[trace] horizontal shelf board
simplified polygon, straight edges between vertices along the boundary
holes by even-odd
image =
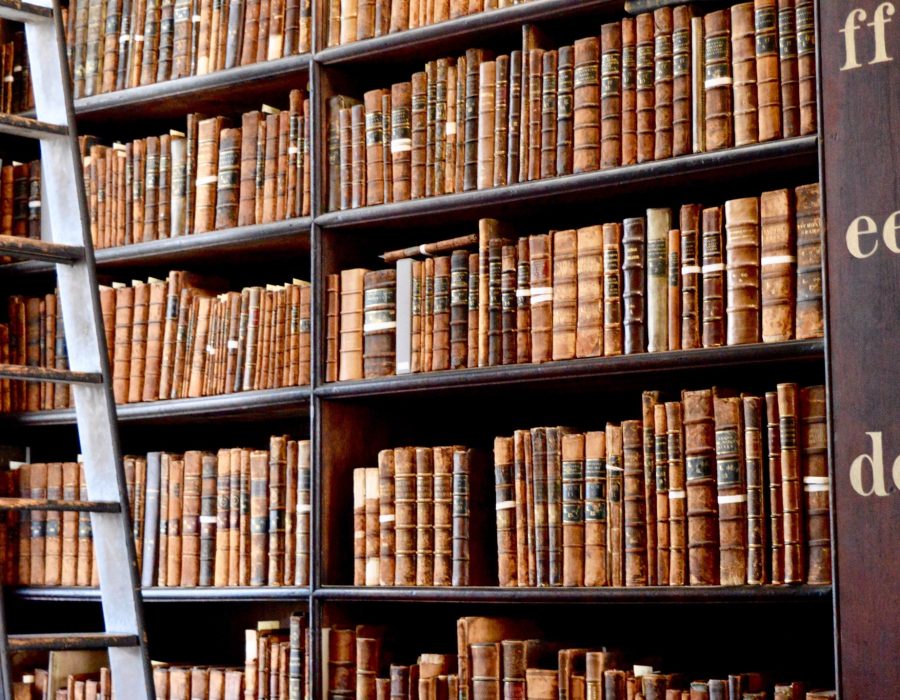
[[[160,424],[208,418],[241,420],[307,414],[312,390],[308,387],[289,387],[285,388],[243,392],[198,398],[178,399],[117,405],[118,420],[123,423],[147,423]],[[23,426],[54,426],[75,424],[75,409],[64,409],[0,416],[0,422],[10,422]]]
[[[235,602],[274,601],[283,600],[295,602],[308,602],[310,590],[305,587],[284,586],[286,587],[222,587],[218,588],[194,587],[155,587],[142,589],[142,598],[148,602]],[[26,600],[56,602],[77,601],[100,602],[100,589],[87,587],[25,587],[9,589],[10,594],[19,599]]]
[[[593,20],[598,20],[598,16],[622,15],[624,0],[530,0],[526,3],[465,16],[426,26],[324,49],[316,53],[315,60],[324,65],[351,65],[364,62],[420,57],[432,50],[450,51],[469,47],[502,32],[520,32],[521,23],[574,18],[590,15]]]
[[[315,599],[326,601],[385,602],[509,603],[707,603],[831,601],[832,586],[768,586],[722,587],[718,586],[690,587],[594,588],[515,588],[481,587],[450,588],[408,587],[385,588],[375,587],[323,587],[312,592]]]
[[[506,186],[325,213],[315,218],[318,225],[331,229],[367,228],[389,224],[409,226],[427,224],[440,217],[442,222],[461,220],[471,221],[482,216],[501,217],[512,214],[510,208],[538,210],[567,203],[597,203],[649,188],[654,195],[675,188],[708,184],[712,186],[730,178],[747,178],[805,168],[814,169],[817,161],[817,136],[805,136],[713,152],[688,155],[640,164],[534,181]]]
[[[243,260],[248,256],[261,256],[273,253],[308,253],[310,248],[310,236],[311,218],[305,217],[269,223],[230,228],[216,231],[95,250],[95,260],[99,270],[185,264],[206,261],[226,262],[230,256],[236,261]],[[1,266],[0,271],[7,275],[53,272],[55,268],[52,264],[35,262],[22,262]]]
[[[751,365],[781,364],[788,362],[818,362],[824,360],[824,341],[816,339],[689,350],[590,358],[534,364],[513,365],[401,375],[372,379],[329,383],[314,390],[318,397],[334,399],[398,395],[479,387],[484,388],[512,385],[533,385],[564,381],[596,384],[615,383],[618,378],[663,372],[685,372],[732,366],[744,369]]]

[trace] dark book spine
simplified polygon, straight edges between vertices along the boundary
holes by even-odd
[[[598,169],[600,165],[601,121],[600,43],[596,36],[575,41],[574,48],[573,89],[574,110],[573,115],[573,173],[587,172]]]
[[[719,542],[717,524],[715,433],[712,392],[708,390],[683,392],[684,417],[683,417],[686,465],[688,568],[690,585],[715,585],[719,583]]]
[[[623,225],[622,297],[624,337],[624,354],[645,352],[645,333],[644,320],[645,316],[644,297],[644,266],[646,239],[644,218],[639,217],[626,219]]]
[[[459,369],[467,366],[468,305],[468,295],[469,273],[468,266],[469,252],[464,250],[457,250],[452,253],[451,258],[450,283],[450,369]]]
[[[724,265],[722,239],[722,207],[713,207],[702,210],[702,343],[703,347],[717,347],[723,345],[725,341],[724,274]]]
[[[365,378],[393,375],[395,367],[396,302],[396,272],[392,269],[366,273],[364,281],[364,322],[363,326],[364,344],[364,374]]]
[[[573,173],[574,83],[574,46],[562,46],[558,52],[558,56],[556,110],[557,114],[556,133],[556,175],[565,175]]]

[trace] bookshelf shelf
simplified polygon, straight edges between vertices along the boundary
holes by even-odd
[[[308,603],[310,593],[307,587],[281,587],[176,588],[164,587],[143,588],[141,593],[145,602],[244,602],[289,601],[300,603]],[[99,590],[95,588],[77,587],[28,587],[9,590],[11,595],[17,599],[33,601],[73,602],[99,602]]]

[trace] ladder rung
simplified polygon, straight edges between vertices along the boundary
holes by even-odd
[[[84,249],[79,246],[61,244],[17,236],[0,235],[0,254],[4,254],[19,258],[56,263],[72,264],[84,259]]]
[[[101,373],[81,372],[40,367],[4,364],[0,364],[0,378],[27,381],[33,381],[74,384],[101,384],[103,380]]]
[[[121,506],[119,502],[109,501],[76,501],[22,498],[4,497],[0,499],[0,511],[45,511],[76,512],[121,513]]]
[[[0,0],[0,18],[21,22],[47,21],[53,18],[52,8],[37,5],[19,0]]]
[[[56,633],[52,634],[32,634],[10,635],[8,639],[8,648],[10,652],[25,651],[76,650],[105,649],[112,647],[133,647],[138,645],[139,639],[137,635],[127,634],[99,633]]]
[[[6,134],[19,137],[38,139],[54,138],[67,136],[68,130],[67,126],[53,124],[33,119],[10,114],[0,114],[0,134]]]

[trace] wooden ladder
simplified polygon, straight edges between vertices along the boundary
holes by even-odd
[[[103,327],[66,52],[65,34],[58,0],[0,0],[0,17],[24,23],[35,103],[35,119],[0,114],[0,133],[40,140],[43,210],[50,233],[50,242],[0,235],[0,255],[55,263],[62,317],[70,370],[22,366],[0,365],[0,376],[16,380],[71,383],[89,502],[58,501],[18,498],[0,498],[0,510],[89,511],[106,633],[8,635],[4,601],[0,590],[0,671],[4,698],[12,698],[10,652],[29,650],[108,649],[113,686],[119,698],[150,700],[154,697],[125,479],[118,442],[117,419]]]

